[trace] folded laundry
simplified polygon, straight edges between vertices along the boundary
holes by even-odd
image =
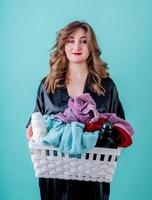
[[[44,144],[54,145],[53,146],[58,148],[64,153],[75,155],[81,154],[86,152],[93,148],[95,146],[99,136],[99,131],[89,132],[91,133],[85,132],[83,131],[85,124],[83,124],[79,122],[64,123],[63,121],[59,120],[53,119],[53,116],[45,116],[44,118],[49,129],[48,134],[40,140]]]
[[[85,93],[79,96],[73,97],[69,99],[68,106],[64,111],[62,114],[61,112],[56,114],[55,117],[60,119],[66,123],[74,121],[77,121],[85,124],[86,123],[95,118],[96,119],[99,115],[99,114],[96,109],[96,104],[94,100],[92,98],[89,93]]]
[[[63,113],[59,113],[54,116],[56,118],[61,120],[66,123],[69,123],[75,121],[80,122],[85,124],[84,131],[91,132],[99,130],[102,128],[103,124],[107,122],[112,124],[113,133],[112,134],[109,138],[113,136],[113,140],[114,138],[118,147],[127,147],[131,145],[132,143],[132,136],[134,132],[130,124],[125,120],[119,117],[114,113],[99,113],[96,109],[96,104],[88,92],[83,94],[69,99],[68,106],[64,111]]]

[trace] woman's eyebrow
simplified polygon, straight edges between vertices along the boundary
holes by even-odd
[[[80,36],[80,39],[87,38],[86,36],[82,36],[81,38]],[[68,37],[73,39],[75,37],[73,36]]]

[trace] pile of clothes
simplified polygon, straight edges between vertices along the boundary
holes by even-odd
[[[68,102],[68,106],[63,113],[59,113],[52,115],[44,115],[43,118],[45,125],[47,129],[47,134],[40,139],[40,142],[46,145],[52,145],[60,149],[64,153],[75,155],[85,153],[90,150],[94,147],[115,148],[120,147],[129,147],[132,143],[132,137],[134,132],[131,126],[127,121],[120,118],[113,113],[99,113],[96,108],[96,104],[92,98],[89,93],[85,93],[79,96],[70,98]]]

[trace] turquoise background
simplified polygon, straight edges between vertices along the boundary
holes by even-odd
[[[1,125],[0,164],[0,200],[39,200],[39,191],[37,181],[35,177],[30,159],[25,136],[25,125],[32,111],[34,106],[37,88],[41,79],[48,71],[49,50],[53,46],[56,32],[70,22],[74,20],[86,20],[92,26],[96,33],[99,44],[102,50],[103,59],[109,64],[110,72],[118,88],[121,100],[125,110],[127,120],[132,124],[135,130],[134,143],[131,147],[123,150],[119,160],[115,176],[111,185],[111,196],[110,200],[148,200],[152,199],[151,185],[152,171],[151,146],[152,146],[151,120],[152,106],[151,108],[152,90],[151,67],[152,57],[151,53],[152,49],[152,25],[151,20],[152,1],[144,0],[110,0],[78,1],[68,0],[64,1],[38,0],[0,0],[0,20],[1,24],[0,37],[0,60],[1,64],[0,71],[1,76],[0,80],[1,89],[0,108],[1,112],[0,119]]]

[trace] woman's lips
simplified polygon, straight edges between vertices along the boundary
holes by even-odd
[[[74,55],[81,55],[83,53],[71,53]]]

